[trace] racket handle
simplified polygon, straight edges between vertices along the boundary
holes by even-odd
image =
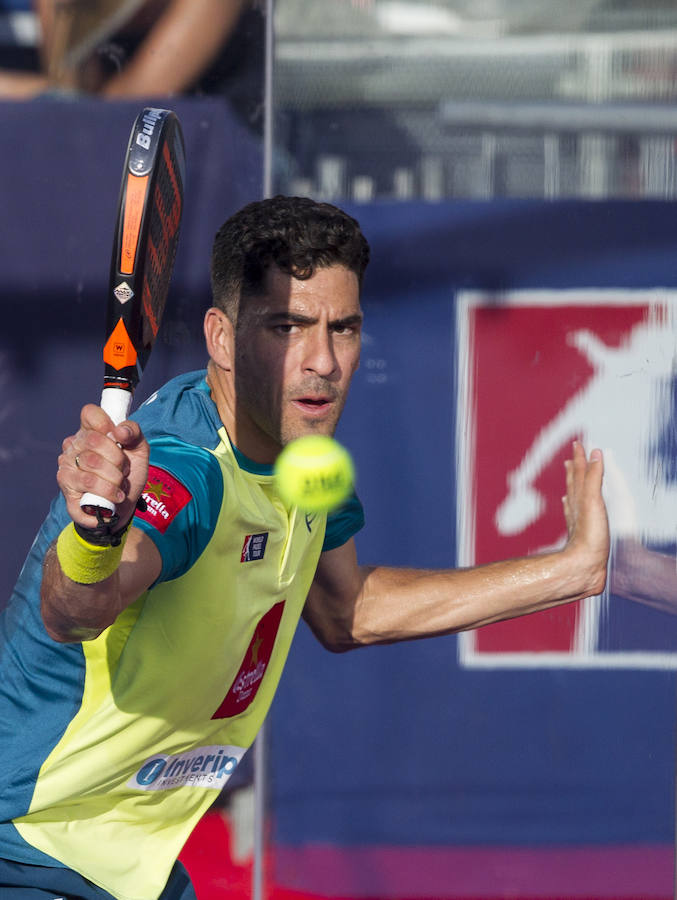
[[[103,388],[100,405],[116,426],[127,419],[132,399],[132,392],[123,388]],[[110,518],[116,511],[115,505],[108,500],[88,492],[80,498],[80,505],[88,514],[97,515],[97,509],[104,518]]]

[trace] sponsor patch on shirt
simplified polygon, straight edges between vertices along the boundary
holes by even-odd
[[[142,495],[146,503],[146,510],[136,512],[136,517],[153,525],[160,533],[164,533],[174,518],[187,504],[193,497],[185,486],[170,473],[163,469],[150,464],[148,474],[148,479]]]
[[[263,559],[269,533],[265,533],[253,534],[245,536],[241,554],[240,563],[248,562]]]
[[[241,747],[226,745],[210,745],[171,755],[160,753],[148,758],[128,782],[129,788],[145,791],[161,791],[186,786],[219,789],[223,787],[246,751]]]
[[[285,601],[281,601],[271,608],[258,623],[239,670],[229,690],[220,706],[213,715],[211,719],[222,719],[237,715],[245,710],[255,698],[270,660],[283,612]]]

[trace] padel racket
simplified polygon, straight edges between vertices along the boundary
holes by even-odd
[[[116,425],[127,419],[133,394],[148,360],[161,322],[175,258],[183,206],[183,192],[185,176],[185,153],[181,127],[177,116],[170,110],[146,108],[137,117],[131,132],[123,169],[113,246],[106,320],[106,339],[103,352],[105,378],[100,404]],[[112,502],[86,492],[79,503],[87,513],[108,518],[115,513]]]

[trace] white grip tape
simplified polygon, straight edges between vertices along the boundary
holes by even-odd
[[[132,395],[131,391],[119,388],[103,388],[100,406],[109,416],[116,426],[127,419],[131,405]]]
[[[127,419],[132,398],[132,392],[119,388],[103,388],[100,406],[109,416],[116,426]],[[91,506],[107,510],[112,514],[115,514],[115,505],[108,500],[88,492],[80,498],[80,507]]]

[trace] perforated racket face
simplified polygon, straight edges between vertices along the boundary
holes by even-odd
[[[176,254],[182,210],[185,163],[183,140],[178,119],[171,111],[147,108],[138,117],[131,134],[124,169],[111,267],[111,283],[107,319],[107,341],[104,351],[105,373],[104,386],[134,389],[147,362],[160,326]]]
[[[177,248],[183,201],[184,161],[182,143],[173,135],[175,139],[164,142],[161,148],[154,182],[149,200],[147,243],[143,276],[142,301],[143,308],[142,325],[142,347],[140,353],[140,368],[144,367],[158,331],[164,309]]]

